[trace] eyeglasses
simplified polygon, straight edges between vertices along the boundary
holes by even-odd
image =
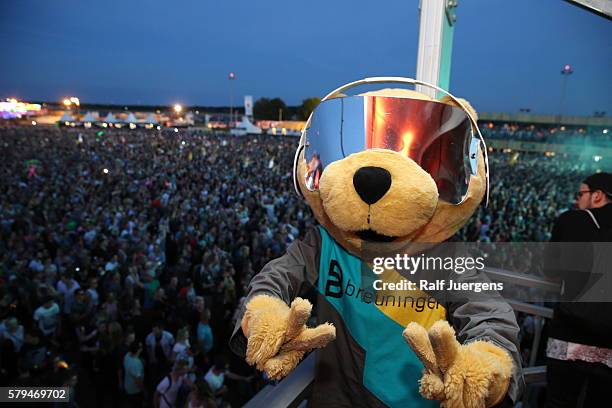
[[[579,191],[575,193],[575,197],[576,199],[580,199],[582,196],[584,194],[594,192],[591,190],[585,190],[583,191]]]

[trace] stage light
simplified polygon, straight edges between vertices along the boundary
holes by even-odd
[[[109,172],[110,171],[106,168],[104,168],[103,171],[104,174],[108,174]]]
[[[175,104],[174,106],[174,110],[176,113],[180,113],[182,111],[183,107],[179,104]]]

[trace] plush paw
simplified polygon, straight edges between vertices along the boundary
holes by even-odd
[[[420,381],[420,393],[424,398],[440,401],[445,408],[484,408],[496,405],[504,398],[508,388],[513,366],[511,358],[507,352],[494,344],[484,341],[477,341],[463,346],[457,342],[454,331],[446,321],[437,321],[428,332],[421,326],[415,323],[408,324],[402,335],[424,365],[424,374]]]
[[[269,378],[276,380],[282,378],[294,369],[302,358],[304,354],[316,348],[322,348],[335,338],[335,327],[331,324],[325,323],[313,328],[308,328],[305,324],[311,314],[312,306],[309,301],[301,298],[296,298],[289,307],[279,298],[266,295],[258,295],[247,304],[245,314],[242,321],[242,329],[248,340],[246,356],[246,361],[250,364],[265,372]]]

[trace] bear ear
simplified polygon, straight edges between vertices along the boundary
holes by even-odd
[[[350,96],[344,93],[339,93],[327,99],[328,100],[339,98],[343,98],[348,96]]]
[[[425,100],[431,100],[435,101],[436,100],[429,97],[429,96],[419,92],[412,90],[400,88],[384,88],[386,89],[381,89],[367,92],[359,94],[361,96],[373,96],[388,97],[405,98]]]
[[[473,117],[475,121],[478,121],[478,116],[476,111],[475,110],[468,101],[462,98],[457,98],[464,106],[470,113]],[[441,102],[451,105],[455,106],[459,106],[458,105],[452,98],[447,95],[443,97],[440,101]]]

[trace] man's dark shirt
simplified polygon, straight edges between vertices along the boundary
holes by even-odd
[[[550,337],[576,343],[608,348],[612,348],[612,330],[609,323],[612,318],[612,303],[599,302],[595,303],[580,303],[569,301],[559,303],[555,309],[554,316],[551,322]],[[551,242],[594,242],[609,241],[610,232],[612,228],[612,202],[603,207],[590,210],[599,224],[599,229],[587,211],[579,210],[565,212],[556,220],[552,232]],[[590,249],[588,245],[583,247],[577,244],[568,248],[560,255],[567,258],[576,257],[569,249],[574,248],[583,252],[577,256],[582,258],[590,255],[583,255],[584,251]],[[578,285],[570,280],[577,277],[568,276],[564,286],[570,290]]]
[[[572,210],[564,213],[557,219],[553,227],[552,233],[551,242],[592,242],[597,241],[600,233],[590,215],[585,210]],[[595,217],[600,225],[601,229],[612,228],[612,202],[602,207],[589,210]]]

